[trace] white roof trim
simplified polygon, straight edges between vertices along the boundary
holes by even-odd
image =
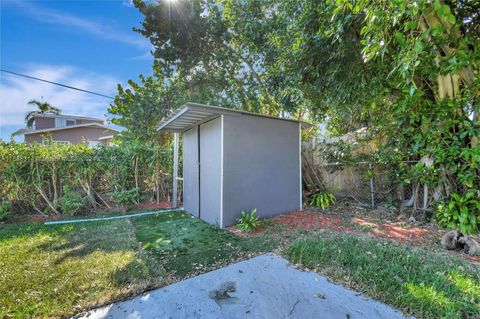
[[[73,115],[60,114],[40,113],[34,113],[30,116],[33,117],[52,118],[68,118],[77,119],[92,120],[105,122],[105,119],[92,117],[79,116]]]
[[[157,129],[159,131],[184,132],[195,126],[225,114],[238,115],[245,115],[261,117],[273,119],[298,123],[301,123],[302,127],[306,128],[310,128],[312,125],[308,123],[292,119],[279,118],[274,116],[264,115],[250,112],[207,105],[194,103],[187,103],[178,111],[172,116],[161,123]]]
[[[19,134],[28,135],[42,133],[61,130],[75,129],[73,128],[89,127],[94,126],[117,132],[121,132],[120,131],[114,128],[106,126],[102,124],[96,123],[86,123],[82,124],[67,126],[59,128],[51,128],[36,130],[32,130],[21,133]]]
[[[114,135],[110,135],[106,136],[103,136],[98,138],[98,140],[103,140],[110,139],[114,137]]]
[[[11,136],[23,135],[25,132],[29,132],[30,130],[26,128],[22,128],[12,133]]]

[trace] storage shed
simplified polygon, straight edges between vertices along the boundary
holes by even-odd
[[[161,123],[158,130],[183,134],[183,205],[185,210],[207,222],[222,227],[233,225],[239,217],[241,210],[249,212],[256,207],[258,216],[266,217],[301,209],[302,205],[301,148],[301,129],[311,125],[299,121],[268,116],[242,111],[198,104],[188,103],[170,118]]]

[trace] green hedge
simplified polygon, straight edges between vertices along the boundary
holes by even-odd
[[[167,200],[170,192],[172,161],[171,147],[149,146],[138,144],[123,144],[116,146],[102,146],[90,148],[83,144],[77,145],[51,143],[47,145],[6,143],[0,145],[0,205],[4,208],[0,217],[4,219],[12,215],[37,213],[43,215],[73,214],[101,209],[110,209],[114,206],[121,206],[126,209],[140,202],[150,202]]]

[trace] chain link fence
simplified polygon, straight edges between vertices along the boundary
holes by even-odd
[[[361,206],[374,208],[380,206],[392,206],[397,205],[399,201],[405,201],[412,197],[412,189],[411,185],[401,185],[398,176],[398,171],[390,166],[382,164],[374,164],[366,162],[360,162],[352,164],[328,163],[317,167],[318,173],[321,177],[324,188],[336,196],[339,200],[350,200]],[[410,165],[415,163],[405,163]]]
[[[365,162],[347,163],[319,163],[312,165],[307,156],[303,164],[303,181],[305,189],[321,190],[325,190],[335,195],[338,201],[347,201],[366,208],[376,208],[381,207],[388,208],[407,209],[417,212],[422,212],[426,215],[433,211],[434,203],[439,200],[444,189],[430,186],[423,182],[423,176],[413,177],[407,174],[410,168],[418,164],[418,161],[408,161],[395,164],[384,164]],[[455,181],[450,181],[448,192],[453,192],[464,195],[466,188]]]

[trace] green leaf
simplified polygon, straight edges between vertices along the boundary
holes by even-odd
[[[411,97],[412,96],[413,96],[415,91],[415,87],[413,85],[411,86],[410,87],[409,93]]]

